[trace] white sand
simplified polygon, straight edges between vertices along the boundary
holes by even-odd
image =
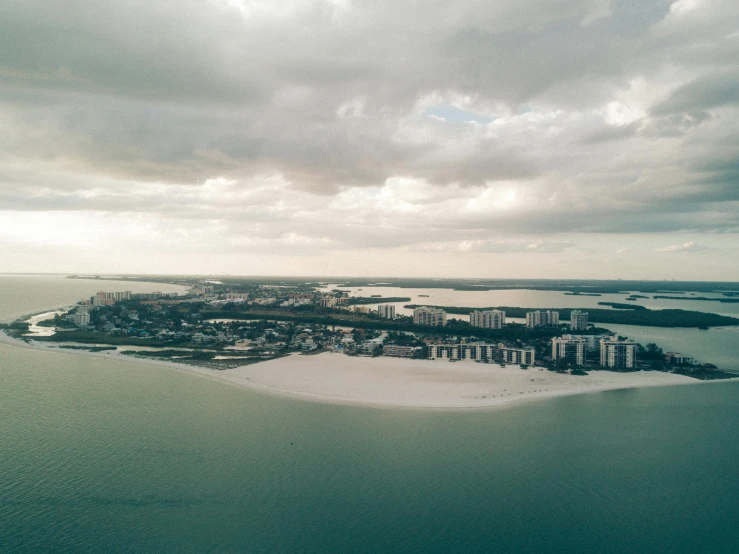
[[[236,384],[249,386],[260,390],[327,402],[384,406],[449,409],[491,408],[539,398],[635,387],[703,383],[690,377],[662,372],[640,372],[622,373],[607,371],[595,371],[586,376],[575,376],[551,372],[538,368],[521,369],[517,366],[433,360],[414,360],[383,357],[349,357],[342,354],[325,353],[316,355],[293,355],[279,359],[222,371],[222,379]]]
[[[661,372],[641,372],[623,373],[595,370],[585,377],[554,373],[535,367],[523,370],[516,366],[501,367],[496,364],[403,359],[384,357],[350,357],[342,354],[292,355],[282,358],[226,370],[213,370],[167,361],[125,356],[113,351],[93,352],[57,349],[53,343],[25,342],[11,338],[0,331],[0,342],[19,347],[52,350],[60,355],[81,355],[169,368],[264,392],[321,402],[382,407],[398,407],[432,409],[479,409],[500,407],[526,401],[557,396],[648,386],[707,383],[689,377]]]

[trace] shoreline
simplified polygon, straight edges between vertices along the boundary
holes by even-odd
[[[626,372],[594,371],[585,376],[553,373],[539,368],[520,369],[516,367],[501,368],[497,365],[468,362],[451,363],[437,360],[415,360],[386,357],[353,357],[328,352],[304,357],[296,353],[280,358],[224,370],[216,370],[164,360],[126,356],[117,351],[95,352],[59,349],[58,343],[27,342],[12,337],[1,331],[0,344],[55,353],[98,358],[159,367],[210,379],[227,385],[241,387],[263,394],[317,403],[362,407],[432,411],[472,411],[500,409],[530,402],[564,396],[647,387],[714,383],[726,381],[704,381],[681,375],[655,371]]]

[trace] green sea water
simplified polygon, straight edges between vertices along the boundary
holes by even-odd
[[[566,397],[487,412],[431,412],[334,406],[267,396],[164,368],[0,345],[0,552],[692,552],[739,552],[739,383],[636,389]],[[0,281],[0,314],[29,312],[22,300],[34,286],[57,287],[49,307],[74,300],[64,281]]]

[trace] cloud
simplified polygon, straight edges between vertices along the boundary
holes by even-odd
[[[568,234],[616,235],[681,233],[696,236],[739,233],[739,106],[735,65],[739,49],[735,34],[739,5],[729,0],[624,2],[569,0],[553,4],[532,0],[335,1],[187,0],[168,2],[70,0],[35,3],[11,0],[4,4],[0,27],[0,212],[54,214],[65,220],[146,221],[163,249],[167,227],[187,235],[192,248],[284,253],[390,249],[406,252],[475,252],[488,256],[534,253],[568,255],[582,244]]]
[[[692,241],[689,241],[682,244],[675,244],[663,247],[657,248],[656,247],[655,251],[660,252],[702,252],[710,249],[709,247],[697,243]]]

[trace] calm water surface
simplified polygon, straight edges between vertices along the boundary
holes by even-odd
[[[732,317],[739,317],[739,303],[727,303],[693,300],[676,300],[652,299],[653,293],[642,294],[649,298],[626,302],[627,294],[603,294],[599,296],[568,295],[563,292],[519,289],[480,291],[460,291],[448,289],[411,288],[389,287],[339,287],[342,290],[349,291],[351,295],[362,296],[380,295],[384,297],[410,297],[412,301],[393,303],[396,307],[396,313],[412,316],[412,310],[402,307],[410,303],[446,306],[483,307],[504,306],[538,308],[587,308],[610,309],[597,303],[602,302],[614,302],[640,305],[650,309],[679,309],[715,313]],[[721,294],[701,293],[697,296],[722,298]],[[327,291],[338,287],[333,284],[322,287]],[[687,295],[672,294],[674,296],[691,296]]]
[[[0,552],[736,552],[739,547],[739,440],[739,383],[628,390],[564,398],[490,412],[428,412],[331,406],[269,397],[164,368],[0,345]],[[0,279],[0,313],[13,314],[37,310],[17,298],[33,298],[33,287],[56,287],[43,308],[75,301],[80,283],[34,280],[21,281],[22,292]],[[100,284],[87,283],[93,293]]]

